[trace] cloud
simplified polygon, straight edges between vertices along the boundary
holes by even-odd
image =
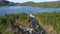
[[[58,1],[56,0],[7,0],[9,1],[16,2],[20,2],[20,3],[28,1],[40,2],[52,1]]]

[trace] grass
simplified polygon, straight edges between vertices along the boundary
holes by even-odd
[[[26,14],[25,13],[21,13],[21,14],[10,14],[8,15],[6,14],[5,16],[0,16],[0,34],[8,34],[9,33],[9,34],[14,34],[14,32],[13,31],[15,31],[17,29],[13,30],[13,28],[11,27],[11,20],[13,20],[14,23],[18,23],[21,24],[22,26],[28,26],[29,27],[30,23],[29,23],[29,16]],[[16,31],[16,34],[18,31]],[[9,32],[7,33],[7,32]],[[18,29],[17,30],[18,30]]]
[[[31,24],[29,23],[29,16],[26,14],[25,13],[21,13],[21,14],[9,14],[10,15],[0,16],[0,34],[8,34],[9,32],[10,34],[14,34],[14,32],[13,31],[15,31],[15,30],[13,30],[13,28],[11,27],[11,20],[13,20],[15,23],[18,23],[21,24],[22,26],[24,26],[24,27],[31,27]],[[58,34],[60,34],[60,12],[43,12],[43,13],[34,14],[35,16],[38,17],[39,21],[41,21],[42,22],[42,24],[49,26],[48,25],[52,25]],[[9,31],[6,30],[9,29]],[[17,30],[16,31],[17,32]],[[7,32],[8,32],[8,33]],[[11,33],[10,33],[11,32]]]
[[[60,34],[60,12],[54,12],[48,13],[50,12],[45,12],[43,13],[35,14],[35,17],[36,15],[43,24],[49,26],[47,25],[52,25],[57,32],[59,34]]]

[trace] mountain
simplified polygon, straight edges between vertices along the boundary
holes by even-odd
[[[4,6],[9,4],[11,2],[7,1],[0,1],[0,6]]]
[[[15,6],[19,4],[21,3],[17,3],[6,1],[0,1],[0,6]]]
[[[37,4],[37,3],[30,1],[22,3],[21,2],[21,6],[31,6]]]
[[[55,1],[57,2],[42,2],[38,3],[32,2],[27,2],[20,4],[24,6],[28,6],[39,7],[48,8],[48,7],[52,8],[56,7],[54,8],[59,8],[60,6],[60,1]]]
[[[3,6],[4,4],[4,3],[0,1],[0,6]]]
[[[48,8],[60,8],[60,1],[48,2],[42,2],[38,3],[30,1],[27,2],[21,3],[19,3],[9,2],[9,4],[5,5],[8,6],[30,6],[37,7]],[[0,0],[0,6],[5,6],[4,2],[1,2]]]

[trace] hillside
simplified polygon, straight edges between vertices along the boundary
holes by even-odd
[[[17,3],[6,1],[0,1],[0,6],[16,6],[20,4],[21,3]]]
[[[17,3],[9,2],[9,4],[5,5],[4,3],[0,1],[0,6],[30,6],[37,7],[48,8],[60,8],[60,1],[50,2],[43,2],[37,3],[30,1],[22,3]]]
[[[59,8],[60,6],[60,1],[55,1],[57,2],[42,2],[38,3],[32,2],[26,2],[21,4],[21,5],[26,6],[30,6],[37,7],[48,8]]]

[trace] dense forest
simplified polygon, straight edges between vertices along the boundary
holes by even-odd
[[[18,23],[23,26],[26,27],[31,27],[31,24],[29,22],[29,15],[28,15],[25,13],[21,13],[19,14],[11,14],[7,15],[7,14],[4,16],[0,16],[0,34],[11,34],[18,33],[18,29],[13,28],[11,25],[12,25],[12,20],[14,24],[15,23]],[[41,23],[48,26],[48,25],[52,25],[58,34],[60,34],[60,12],[46,12],[42,13],[34,14],[37,18],[38,16],[39,21],[41,21]]]
[[[42,2],[38,3],[30,1],[22,3],[18,3],[10,2],[8,0],[9,4],[5,4],[5,3],[0,1],[0,6],[30,6],[37,7],[48,8],[60,8],[60,1],[50,2]]]

